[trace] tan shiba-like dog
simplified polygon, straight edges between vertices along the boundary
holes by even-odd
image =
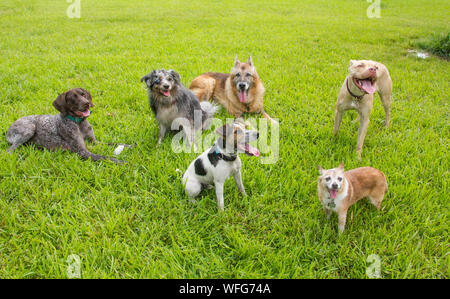
[[[333,210],[338,214],[339,224],[339,232],[342,233],[345,228],[347,213],[349,207],[358,201],[363,198],[368,197],[371,203],[379,210],[385,194],[388,190],[387,183],[385,176],[380,170],[370,167],[364,167],[358,168],[344,172],[344,166],[342,162],[337,168],[325,170],[320,166],[318,166],[320,175],[318,181],[318,195],[324,210],[329,219]]]
[[[243,63],[239,61],[236,54],[234,65],[231,74],[208,72],[196,77],[191,83],[189,88],[199,99],[200,101],[213,100],[219,103],[226,109],[228,113],[232,115],[236,118],[240,117],[244,112],[257,113],[261,113],[265,118],[275,122],[264,110],[263,104],[263,100],[265,89],[257,73],[250,55],[247,62]]]
[[[334,135],[337,135],[342,119],[343,113],[348,110],[353,109],[358,111],[358,117],[360,121],[356,150],[359,157],[361,156],[362,149],[367,130],[369,123],[369,116],[373,106],[373,95],[376,90],[378,92],[385,111],[385,125],[389,127],[390,119],[390,106],[392,86],[392,82],[387,68],[382,64],[378,62],[367,60],[350,60],[349,73],[344,82],[339,93],[337,101],[334,123]]]

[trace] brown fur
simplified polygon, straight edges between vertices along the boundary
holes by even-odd
[[[240,117],[244,112],[255,113],[261,113],[267,119],[274,121],[265,113],[263,105],[263,100],[265,89],[256,71],[250,57],[247,63],[241,63],[236,59],[234,67],[231,74],[208,72],[196,77],[191,83],[189,88],[199,99],[200,101],[213,100],[221,104],[226,109],[228,113],[232,115],[236,118]],[[251,73],[251,84],[248,90],[248,97],[246,103],[239,102],[239,92],[234,81],[236,72],[247,73]]]
[[[374,206],[379,210],[385,194],[388,191],[387,186],[386,177],[380,170],[370,167],[364,167],[358,168],[344,172],[344,167],[342,163],[338,168],[328,170],[324,170],[319,166],[319,170],[321,174],[318,181],[318,191],[319,199],[323,205],[325,213],[330,217],[332,211],[334,211],[338,214],[339,222],[339,231],[343,232],[345,228],[347,213],[350,206],[351,206],[360,200],[367,197]],[[332,202],[336,203],[334,210],[327,205],[330,201],[330,192],[324,179],[328,177],[334,178],[340,176],[344,178],[341,185],[338,190],[336,199]],[[337,203],[340,196],[343,197],[346,191],[347,195]],[[348,190],[345,189],[348,184]]]
[[[360,123],[358,134],[358,139],[356,149],[358,157],[361,158],[362,149],[369,123],[369,116],[373,106],[373,93],[369,94],[360,89],[355,83],[355,79],[363,79],[372,78],[375,90],[379,95],[385,111],[385,124],[387,128],[390,123],[390,105],[392,89],[392,81],[389,72],[385,66],[378,62],[367,60],[350,60],[349,74],[345,80],[338,95],[335,114],[333,134],[337,135],[342,119],[344,112],[348,110],[357,110]],[[360,99],[354,97],[353,95],[360,96]]]

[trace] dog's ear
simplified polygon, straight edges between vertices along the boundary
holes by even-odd
[[[247,62],[247,64],[249,64],[251,66],[253,66],[252,58],[250,54]]]
[[[319,164],[318,167],[317,167],[321,176],[323,173],[323,169]]]
[[[216,130],[216,133],[222,137],[226,137],[233,133],[233,125],[231,124],[226,124]]]
[[[234,67],[235,67],[239,66],[240,62],[238,59],[238,55],[236,54],[234,63]]]
[[[181,81],[181,76],[177,72],[173,70],[169,70],[169,72],[171,76],[178,85]]]
[[[85,96],[88,100],[90,105],[90,107],[94,107],[93,100],[92,102],[92,97],[89,91],[85,89],[81,88],[78,88],[84,92]]]
[[[354,65],[356,61],[354,60],[350,60],[349,65],[349,66],[353,66]]]
[[[53,103],[53,106],[64,115],[68,114],[67,113],[67,109],[66,97],[66,92],[60,94]]]
[[[338,167],[338,169],[343,171],[344,169],[344,164],[345,163],[341,162]]]
[[[145,82],[148,88],[151,88],[153,85],[152,81],[155,81],[151,79],[153,78],[151,77],[154,77],[156,73],[156,72],[154,69],[152,72],[148,74],[141,78],[140,82]]]

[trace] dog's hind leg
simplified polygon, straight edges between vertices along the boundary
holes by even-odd
[[[197,181],[192,179],[187,179],[185,182],[185,190],[189,197],[194,198],[198,196],[202,189],[202,185]]]
[[[36,127],[35,123],[31,120],[27,119],[20,119],[13,123],[9,129],[6,136],[7,140],[12,146],[6,151],[13,153],[16,148],[30,140],[35,134]]]
[[[196,96],[199,100],[200,101],[206,101],[211,99],[213,95],[215,84],[215,79],[211,78],[207,76],[200,76],[193,80],[189,88]]]
[[[271,121],[272,124],[278,124],[278,122],[270,117],[263,109],[262,112],[261,112],[264,118],[265,118]]]
[[[389,127],[390,123],[390,109],[391,95],[390,91],[388,92],[378,91],[383,106],[385,111],[385,126],[388,127]]]

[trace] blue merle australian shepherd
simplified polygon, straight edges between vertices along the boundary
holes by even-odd
[[[199,102],[198,98],[188,89],[181,83],[180,75],[176,71],[160,69],[153,71],[142,78],[140,82],[145,82],[148,88],[148,95],[151,108],[159,124],[158,144],[161,144],[167,130],[179,130],[181,127],[187,139],[189,146],[192,146],[195,132],[201,129],[206,129],[210,125],[210,121],[218,107],[208,102]]]

